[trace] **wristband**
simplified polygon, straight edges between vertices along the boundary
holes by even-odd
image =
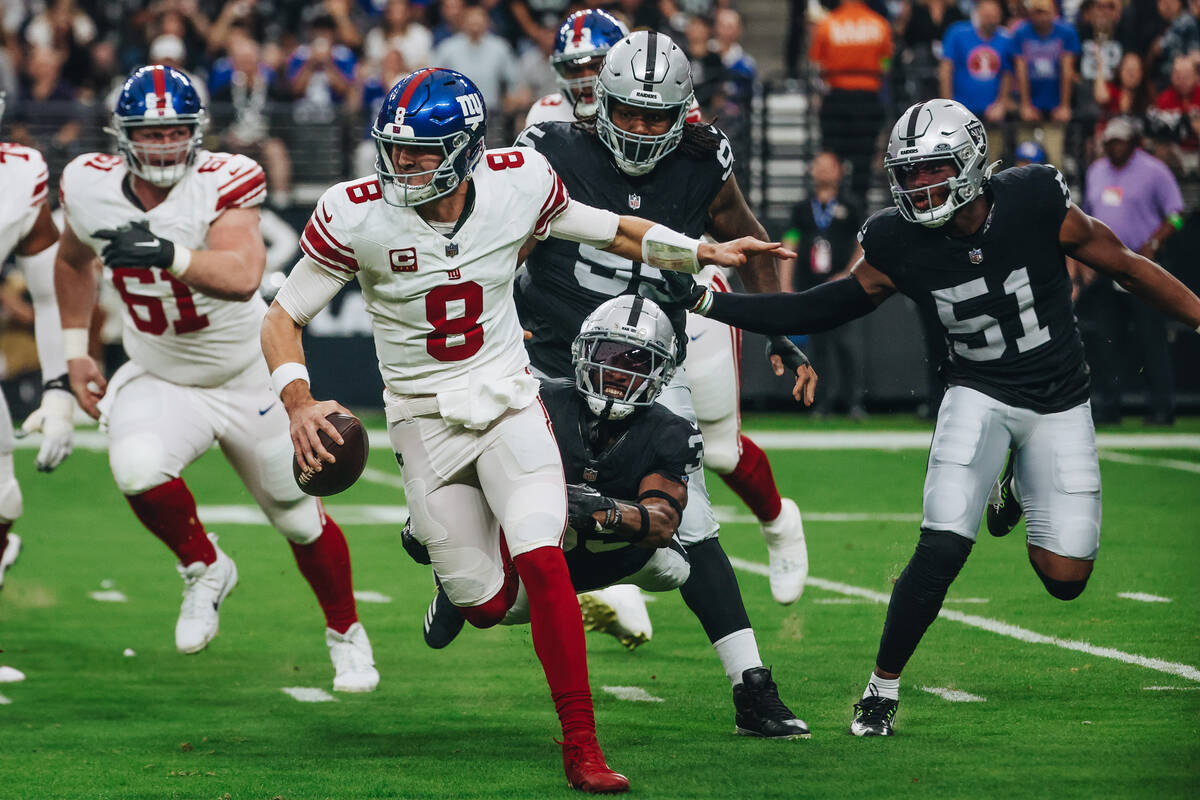
[[[64,357],[67,361],[88,357],[89,332],[87,328],[64,328],[62,332]]]
[[[1182,216],[1178,213],[1173,213],[1168,218],[1168,220],[1173,227],[1177,230],[1182,230],[1184,223]]]
[[[61,375],[46,381],[43,386],[43,391],[58,390],[69,392],[71,391],[70,387],[68,374],[65,373]]]
[[[174,257],[172,263],[166,270],[175,277],[181,277],[189,268],[192,257],[192,251],[188,248],[175,244],[174,247]]]
[[[632,543],[642,542],[648,536],[650,524],[649,515],[645,506],[640,503],[634,503],[633,506],[637,508],[640,514],[641,523],[638,532],[628,540]]]
[[[660,224],[656,224],[645,233],[642,239],[642,261],[652,267],[695,274],[699,271],[698,250],[700,242]]]
[[[270,377],[273,390],[275,394],[281,396],[285,387],[295,380],[301,380],[308,384],[310,383],[309,375],[305,365],[297,362],[287,362],[279,366],[272,372]]]
[[[714,294],[711,289],[706,287],[701,297],[693,307],[691,312],[701,316],[706,316],[711,309],[713,302]]]
[[[614,531],[621,525],[622,519],[622,514],[619,507],[619,504],[613,501],[611,506],[606,511],[606,517],[604,522],[601,527],[606,530],[610,531]]]

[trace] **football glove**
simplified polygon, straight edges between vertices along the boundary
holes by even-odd
[[[101,229],[92,233],[93,237],[108,240],[100,255],[105,265],[112,267],[157,268],[167,269],[173,264],[175,256],[175,246],[172,241],[162,238],[151,232],[148,221],[143,220],[133,222],[116,229]]]
[[[23,437],[39,431],[43,434],[43,441],[35,461],[38,471],[51,472],[72,452],[75,400],[72,392],[59,388],[48,388],[44,391],[40,407],[29,415],[21,427],[18,437]]]
[[[788,375],[794,377],[798,368],[802,366],[810,365],[810,361],[803,351],[793,342],[785,336],[773,336],[768,338],[766,346],[766,355],[769,361],[772,356],[780,356]]]
[[[680,307],[689,311],[699,304],[708,290],[705,286],[696,282],[692,275],[670,270],[661,270],[664,286],[643,281],[638,284],[638,293],[665,308]]]
[[[614,527],[621,520],[616,501],[603,495],[592,486],[581,484],[567,484],[567,522],[578,533],[595,534]],[[605,523],[597,522],[592,514],[597,511],[605,512]]]

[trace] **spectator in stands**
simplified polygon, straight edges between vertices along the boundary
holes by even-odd
[[[183,54],[180,58],[181,68],[186,68],[190,76],[194,73],[207,73],[208,63],[204,57],[207,39],[211,26],[209,19],[199,8],[196,0],[161,0],[150,7],[154,15],[151,24],[147,27],[146,36],[150,43],[162,36],[174,36],[180,40]]]
[[[1151,105],[1152,97],[1144,71],[1142,58],[1137,52],[1125,52],[1118,67],[1114,82],[1105,82],[1098,73],[1093,83],[1093,91],[1095,100],[1100,109],[1102,121],[1115,116],[1141,117]]]
[[[284,141],[271,133],[271,117],[268,103],[289,100],[289,92],[273,71],[262,59],[260,45],[242,28],[234,28],[228,40],[229,55],[214,63],[209,87],[214,101],[213,112],[216,117],[229,119],[229,124],[219,134],[220,148],[248,155],[264,165],[269,186],[268,200],[277,207],[287,207],[290,203],[292,164]]]
[[[714,18],[715,47],[724,68],[723,83],[723,107],[719,112],[722,119],[728,120],[730,116],[743,116],[749,113],[758,74],[756,61],[743,49],[741,42],[743,31],[741,14],[730,8],[721,8],[716,11]]]
[[[1043,144],[1051,164],[1062,165],[1064,125],[1072,118],[1071,98],[1075,75],[1075,61],[1080,51],[1078,36],[1073,26],[1056,19],[1057,11],[1054,0],[1028,0],[1030,18],[1019,25],[1013,33],[1013,63],[1017,89],[1020,100],[1019,112],[1022,122],[1036,125],[1022,125],[1020,138],[1034,138],[1036,129],[1041,131]]]
[[[310,120],[332,120],[334,108],[342,103],[353,84],[356,60],[352,51],[344,45],[335,43],[337,24],[331,17],[323,16],[315,19],[309,24],[308,43],[297,48],[287,61],[287,80],[293,96],[298,101],[295,110],[298,118]]]
[[[571,0],[508,0],[508,10],[517,26],[513,34],[522,35],[539,47],[548,47],[551,51],[561,21],[567,16],[572,4]]]
[[[46,8],[32,18],[25,29],[25,39],[28,44],[35,47],[52,48],[63,54],[61,72],[62,79],[73,86],[81,85],[85,81],[90,60],[88,49],[97,34],[96,25],[88,14],[78,7],[76,0],[53,0],[46,4]]]
[[[959,102],[991,126],[1001,122],[1008,112],[1011,93],[1011,35],[1000,26],[1002,9],[998,0],[981,0],[976,5],[970,22],[959,22],[949,28],[942,43],[942,57],[939,68],[940,94]],[[992,153],[998,155],[1002,137],[989,134],[989,145]]]
[[[465,14],[466,5],[464,0],[441,0],[437,5],[437,22],[432,29],[433,43],[435,47],[444,41],[460,32],[462,28],[462,21]]]
[[[395,50],[402,58],[406,71],[413,71],[429,65],[433,44],[433,37],[429,29],[414,19],[414,12],[408,0],[388,0],[378,23],[366,36],[363,49],[364,59],[370,64],[377,67],[388,50]]]
[[[901,14],[896,18],[897,33],[904,41],[917,63],[931,65],[938,63],[942,55],[943,40],[950,27],[959,22],[967,21],[967,17],[953,0],[906,0],[901,5]]]
[[[876,145],[883,122],[883,108],[880,96],[883,75],[889,67],[893,46],[891,27],[886,19],[870,9],[860,0],[841,0],[836,8],[816,26],[808,56],[820,69],[827,91],[820,108],[820,124],[823,143],[840,157],[850,161],[852,196],[857,202],[865,204],[875,161]]]
[[[50,46],[35,45],[27,49],[18,102],[12,113],[15,140],[26,142],[42,150],[48,161],[56,162],[60,169],[68,156],[74,155],[72,149],[82,130],[80,122],[83,112],[76,100],[76,89],[62,78],[62,70],[65,58],[62,52]],[[23,129],[18,135],[16,129]]]
[[[355,176],[372,174],[377,153],[375,143],[371,135],[371,129],[387,94],[399,79],[408,73],[403,55],[395,50],[386,50],[377,68],[360,70],[358,90],[352,95],[352,102],[348,103],[348,110],[357,111],[362,123],[362,136],[355,149],[353,160]]]
[[[1108,122],[1103,137],[1105,155],[1088,167],[1083,210],[1108,225],[1126,246],[1149,259],[1158,260],[1164,242],[1182,226],[1183,201],[1177,182],[1165,164],[1139,148],[1135,122],[1123,117]],[[1127,339],[1127,328],[1132,321],[1136,333],[1134,343],[1143,366],[1148,391],[1147,422],[1154,424],[1172,424],[1174,420],[1174,379],[1168,351],[1164,316],[1147,304],[1138,302],[1108,279],[1096,280],[1093,272],[1089,286],[1080,296],[1079,314],[1093,371],[1093,415],[1098,422],[1119,422],[1121,390],[1118,349]]]
[[[537,99],[559,91],[556,73],[549,60],[554,51],[554,42],[550,41],[549,47],[543,42],[537,42],[525,48],[517,60],[517,75],[516,82],[519,94],[529,97],[529,102],[521,104],[517,111],[516,129],[523,129],[525,112]]]
[[[862,254],[856,236],[863,221],[858,205],[841,191],[843,172],[841,161],[833,151],[822,151],[811,161],[810,170],[813,185],[810,197],[796,204],[792,212],[791,226],[782,238],[785,246],[797,252],[799,257],[780,264],[780,285],[786,291],[803,291],[833,279],[843,277]],[[827,332],[811,336],[813,359],[821,365],[822,391],[813,410],[816,414],[830,413],[838,405],[855,418],[866,417],[862,405],[864,385],[863,356],[865,345],[864,322],[859,320]]]
[[[507,41],[491,32],[489,13],[481,5],[470,5],[464,12],[461,32],[445,40],[435,48],[433,61],[439,66],[457,70],[469,76],[478,87],[489,110],[511,112],[519,111],[522,97],[509,94],[518,88],[516,59]],[[488,128],[488,141],[491,146],[511,142],[512,137],[500,124]]]
[[[1005,0],[1003,15],[1003,23],[1007,30],[1013,32],[1022,23],[1028,20],[1030,17],[1029,3],[1024,0]]]
[[[1161,81],[1160,85],[1169,82],[1174,62],[1178,56],[1191,54],[1200,49],[1200,27],[1185,5],[1182,0],[1158,0],[1157,4],[1160,17],[1166,24],[1166,28],[1149,48],[1147,60],[1152,66],[1151,72]]]
[[[337,43],[356,51],[360,49],[363,43],[362,26],[356,19],[351,4],[351,0],[323,0],[323,16],[327,16],[334,22],[334,38]]]
[[[1091,0],[1081,12],[1077,30],[1080,42],[1079,74],[1086,88],[1094,86],[1097,80],[1104,82],[1114,82],[1125,49],[1117,33],[1124,0]],[[1081,92],[1080,97],[1091,97],[1089,92]]]
[[[1196,168],[1195,155],[1200,142],[1200,82],[1197,75],[1197,56],[1177,56],[1172,67],[1170,85],[1160,94],[1147,114],[1149,130],[1155,142],[1154,151],[1157,156],[1178,171],[1192,171]]]
[[[694,91],[704,119],[712,119],[721,100],[720,96],[725,68],[720,55],[717,51],[712,38],[712,26],[708,18],[698,15],[690,17],[685,27],[685,48],[689,58]]]

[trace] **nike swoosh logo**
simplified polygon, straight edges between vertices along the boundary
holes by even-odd
[[[689,334],[689,339],[693,342],[702,336],[706,332],[702,331],[695,335]]]
[[[274,407],[275,403],[273,403],[263,409],[257,411],[261,417],[267,413]]]
[[[321,210],[323,218],[326,223],[330,223],[334,217],[326,211],[324,206],[322,206]]]

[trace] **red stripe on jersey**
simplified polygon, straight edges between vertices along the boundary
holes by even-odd
[[[305,251],[315,253],[321,256],[322,260],[338,264],[343,271],[357,271],[358,265],[354,258],[339,251],[322,237],[312,219],[310,219],[302,235],[301,244]]]
[[[330,233],[325,223],[318,215],[324,213],[324,207],[323,205],[312,215],[311,220],[316,222],[320,232],[326,241],[343,252],[348,256],[353,256],[353,249],[342,243]],[[331,215],[328,219],[332,219]]]
[[[40,182],[35,185],[32,195],[31,205],[37,205],[46,200],[48,195],[48,180],[43,178]]]
[[[261,166],[253,162],[242,169],[234,171],[226,182],[219,187],[218,191],[221,192],[234,183],[244,179],[250,173],[256,170],[262,172]]]
[[[554,182],[550,193],[542,207],[541,213],[535,225],[534,236],[544,236],[549,226],[566,208],[569,202],[569,196],[561,180],[556,173],[550,171],[554,178]]]
[[[358,270],[356,263],[338,254],[327,244],[321,240],[310,220],[304,231],[300,240],[301,249],[310,258],[325,267],[339,271],[352,274]]]
[[[245,183],[220,196],[215,207],[219,211],[231,207],[237,207],[249,199],[250,195],[265,186],[265,176],[261,171]]]
[[[585,15],[582,14],[576,18],[573,26],[572,39],[573,44],[577,46],[581,43],[582,37],[582,33],[586,19]]]
[[[428,75],[433,72],[437,68],[424,68],[416,73],[402,94],[398,103],[399,107],[407,109],[408,104],[416,90]]]
[[[154,84],[154,88],[158,109],[165,109],[166,105],[165,70],[163,66],[160,65],[153,68],[152,73]]]

